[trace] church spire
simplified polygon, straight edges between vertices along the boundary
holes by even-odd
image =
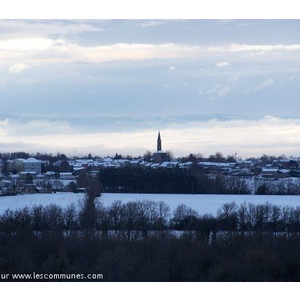
[[[161,139],[160,132],[158,132],[157,145],[157,151],[161,151],[162,149],[161,143]]]

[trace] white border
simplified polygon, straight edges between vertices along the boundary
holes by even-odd
[[[8,296],[13,299],[41,299],[45,300],[68,299],[74,300],[79,299],[108,299],[153,300],[155,299],[162,300],[207,299],[232,300],[241,299],[245,300],[262,299],[270,299],[274,300],[291,299],[296,297],[298,290],[299,284],[295,283],[12,283],[3,283],[1,286],[1,296]],[[18,285],[17,289],[11,285]]]
[[[1,2],[0,19],[10,18],[15,19],[39,19],[43,18],[50,19],[143,19],[155,18],[180,19],[239,19],[284,18],[300,18],[299,1],[295,0],[208,0],[109,0],[31,0],[10,0]]]
[[[182,1],[176,0],[170,0],[166,1],[158,0],[145,1],[141,0],[86,0],[82,1],[74,0],[69,1],[55,0],[50,1],[40,0],[10,0],[1,3],[0,19],[121,19],[157,19],[161,18],[172,19],[243,19],[278,18],[291,19],[300,17],[299,1],[293,0],[280,1],[276,0],[254,0],[250,1],[238,0],[186,0]],[[1,293],[2,297],[8,296],[13,299],[34,299],[53,300],[66,298],[71,299],[140,299],[168,299],[177,300],[200,298],[207,299],[241,299],[245,300],[250,299],[288,299],[297,296],[299,284],[291,283],[270,283],[266,284],[256,283],[140,283],[51,283],[1,283]]]

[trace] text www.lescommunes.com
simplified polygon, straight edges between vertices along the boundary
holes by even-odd
[[[13,274],[4,273],[0,274],[0,280],[103,280],[103,274],[60,274],[44,273],[46,274],[32,272],[34,273],[11,273]]]

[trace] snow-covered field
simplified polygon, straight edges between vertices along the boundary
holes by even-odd
[[[271,196],[249,195],[192,195],[170,194],[102,194],[100,201],[109,207],[115,200],[119,200],[125,203],[130,201],[139,200],[144,200],[163,201],[170,206],[171,210],[175,209],[179,204],[183,203],[191,207],[196,210],[201,214],[210,213],[215,214],[222,204],[233,201],[239,204],[246,202],[250,202],[256,204],[261,204],[268,201],[269,203],[284,206],[286,205],[294,207],[300,205],[300,196]],[[32,194],[0,197],[0,214],[9,209],[15,210],[26,206],[31,207],[35,205],[42,205],[57,204],[64,208],[73,203],[78,205],[79,200],[83,198],[85,194],[63,193],[57,193],[53,194]]]
[[[199,194],[195,195],[187,194],[181,195],[183,194],[103,194],[100,200],[107,205],[110,205],[113,201],[117,200],[121,200],[122,202],[126,202],[134,200],[143,200],[164,201],[173,211],[178,205],[183,203],[192,208],[196,210],[199,214],[203,214],[207,213],[216,214],[217,210],[225,203],[234,201],[237,205],[244,203],[242,202],[257,204],[262,204],[266,202],[273,204],[284,206],[288,205],[294,207],[300,205],[300,196],[277,196],[245,195],[219,195]]]
[[[30,194],[11,196],[6,196],[0,197],[0,214],[4,212],[5,210],[9,209],[14,210],[26,207],[32,207],[36,205],[41,205],[46,206],[52,204],[59,205],[64,208],[68,207],[71,203],[78,204],[78,201],[84,197],[84,194],[66,193],[54,193],[52,194]]]

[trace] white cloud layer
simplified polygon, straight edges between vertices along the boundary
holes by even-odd
[[[216,67],[228,67],[230,64],[227,62],[218,62],[216,65]]]
[[[163,25],[167,22],[163,20],[145,20],[147,21],[142,21],[142,22],[138,24],[138,26],[146,28],[149,27],[151,27]]]
[[[89,22],[89,20],[78,20],[74,21],[70,20],[66,22],[58,20],[53,20],[49,21],[45,20],[0,20],[0,27],[3,31],[2,36],[27,37],[42,37],[57,36],[74,35],[84,33],[99,32],[103,31],[99,23],[102,21],[98,20],[98,22]]]
[[[14,74],[19,73],[25,70],[26,68],[27,67],[23,64],[22,63],[18,64],[15,64],[10,67],[9,66],[9,70],[10,74]]]
[[[255,45],[251,44],[232,44],[228,46],[213,47],[209,47],[208,49],[209,51],[222,52],[261,52],[282,51],[299,51],[300,49],[300,44],[289,44],[291,45],[277,44],[272,45],[264,44]]]
[[[34,63],[65,62],[90,62],[97,63],[110,61],[131,60],[140,60],[158,58],[175,58],[194,57],[212,55],[219,53],[236,53],[238,52],[245,53],[257,52],[262,53],[274,51],[279,52],[296,51],[300,51],[300,44],[282,45],[260,45],[234,44],[226,46],[200,46],[170,43],[151,44],[133,43],[121,43],[98,45],[83,45],[63,38],[54,38],[39,36],[41,37],[7,38],[0,38],[0,63],[16,63],[16,61],[22,62],[26,64],[30,62]],[[229,62],[224,61],[217,62],[217,67],[224,67],[229,66]]]
[[[287,155],[299,155],[300,141],[300,119],[285,119],[269,116],[259,119],[234,119],[226,121],[214,119],[204,122],[191,122],[184,124],[171,124],[162,130],[163,146],[165,150],[172,150],[175,155],[186,155],[199,152],[207,155],[220,151],[227,155],[236,152],[243,157],[267,154],[279,155],[283,153]],[[0,122],[0,151],[6,151],[8,147],[11,151],[27,151],[31,152],[42,151],[50,152],[63,151],[69,154],[85,154],[90,153],[104,155],[118,153],[137,155],[141,155],[147,150],[155,150],[157,130],[132,130],[131,132],[99,134],[77,134],[66,122],[54,123],[36,120],[28,124],[28,128],[37,128],[29,134],[21,136],[16,135],[21,125],[12,123],[7,119]]]

